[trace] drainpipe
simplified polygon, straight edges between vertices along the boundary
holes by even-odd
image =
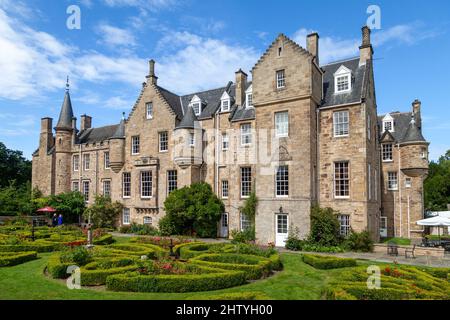
[[[397,185],[399,193],[399,208],[400,212],[399,213],[399,217],[400,229],[399,236],[402,237],[402,196],[400,180],[401,174],[401,163],[400,150],[400,146],[399,144],[397,145],[398,151],[398,161],[399,165],[398,166],[398,170]]]

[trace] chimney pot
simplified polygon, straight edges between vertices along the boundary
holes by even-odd
[[[155,62],[152,58],[150,61],[149,59],[149,75],[147,77],[150,81],[150,83],[156,85],[158,77],[156,77],[155,72]]]
[[[81,120],[80,129],[81,131],[89,129],[92,127],[92,117],[89,116],[85,114],[81,116]]]
[[[245,95],[247,79],[247,74],[241,69],[239,69],[236,73],[236,105],[241,106],[244,104],[245,100]]]
[[[371,29],[367,26],[362,27],[362,44],[359,48],[360,50],[360,60],[359,65],[361,66],[366,64],[367,60],[372,60],[373,53],[374,53],[370,37],[371,33]]]
[[[418,128],[421,129],[421,101],[417,99],[412,103],[412,109],[414,117],[415,122]]]

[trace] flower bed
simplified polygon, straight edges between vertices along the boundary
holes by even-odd
[[[170,237],[148,236],[143,236],[141,237],[133,238],[132,237],[131,242],[156,245],[165,248],[169,248],[170,245],[178,246],[178,245],[187,243],[191,243],[192,241],[186,238],[176,237]]]
[[[20,264],[36,259],[37,259],[37,252],[33,251],[29,252],[0,252],[0,267],[10,266],[14,266]]]
[[[369,289],[367,285],[367,273],[366,266],[356,267],[341,273],[338,281],[331,281],[325,292],[327,299],[338,300],[392,300],[419,299],[448,300],[450,296],[450,284],[447,280],[435,277],[431,273],[428,269],[421,270],[419,267],[384,265],[380,266],[381,272],[381,287],[378,289]]]
[[[306,254],[303,254],[302,258],[304,262],[312,266],[317,269],[332,269],[349,267],[353,267],[357,265],[356,260],[349,258],[342,258],[326,256]]]

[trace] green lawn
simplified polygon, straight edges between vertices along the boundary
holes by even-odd
[[[185,293],[181,294],[167,293],[127,293],[109,292],[101,289],[68,290],[64,281],[56,280],[47,277],[42,273],[50,254],[40,254],[40,259],[25,263],[17,266],[0,268],[0,299],[22,299],[26,300],[33,299],[75,299],[79,300],[86,299],[90,300],[115,299],[161,299],[165,300],[174,299],[202,299],[216,294],[236,292],[260,292],[272,299],[290,299],[294,300],[309,299],[320,299],[322,290],[330,278],[336,276],[338,270],[328,271],[321,271],[303,263],[299,254],[283,254],[282,259],[284,270],[267,279],[258,281],[244,286],[204,293]]]

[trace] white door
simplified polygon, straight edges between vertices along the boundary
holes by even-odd
[[[228,238],[228,229],[229,231],[228,224],[228,213],[223,213],[221,218],[220,225],[220,237],[223,238]]]
[[[387,217],[381,217],[380,222],[380,237],[385,238],[387,237]]]
[[[286,241],[288,237],[288,228],[289,222],[288,215],[286,214],[276,214],[276,241],[275,245],[278,247],[284,247]]]

